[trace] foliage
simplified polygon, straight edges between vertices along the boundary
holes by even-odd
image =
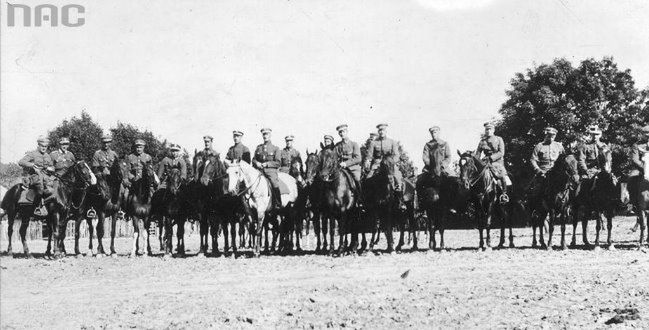
[[[16,163],[10,163],[6,164],[0,163],[0,185],[5,186],[3,187],[9,188],[14,185],[20,182],[20,179],[22,175],[22,170],[20,166]]]
[[[120,157],[124,157],[133,152],[134,150],[134,143],[136,139],[142,139],[146,142],[145,152],[152,156],[154,164],[160,161],[168,154],[168,145],[166,139],[162,141],[155,137],[152,132],[146,130],[142,131],[133,125],[118,122],[116,127],[110,129],[113,140],[112,147]]]
[[[528,70],[524,73],[516,73],[506,94],[508,98],[499,111],[502,116],[496,128],[496,133],[504,138],[506,145],[506,161],[508,169],[517,177],[526,177],[530,175],[529,159],[535,144],[543,140],[543,129],[547,126],[552,126],[560,130],[556,140],[566,144],[575,141],[581,141],[584,137],[583,133],[588,125],[597,124],[603,131],[602,140],[611,144],[614,151],[614,173],[621,174],[627,166],[629,148],[637,141],[640,135],[640,128],[649,121],[649,90],[639,91],[635,88],[633,79],[629,70],[620,70],[612,58],[607,57],[599,61],[588,59],[581,62],[576,68],[566,59],[556,59],[550,64],[543,64]]]
[[[400,154],[400,158],[397,164],[398,167],[401,172],[403,177],[407,178],[411,177],[415,175],[414,166],[413,162],[410,159],[408,154],[403,147],[400,142],[397,142],[398,146],[398,150]],[[360,146],[361,151],[361,155],[364,162],[367,157],[371,157],[371,155],[368,155],[368,149],[371,143],[371,139],[367,139],[364,144]]]
[[[68,120],[65,120],[48,133],[50,139],[52,144],[50,150],[57,148],[60,138],[65,137],[69,138],[70,142],[69,150],[80,160],[90,160],[94,152],[101,147],[101,142],[99,138],[102,134],[102,129],[90,116],[87,112],[83,111],[80,118],[74,117]]]

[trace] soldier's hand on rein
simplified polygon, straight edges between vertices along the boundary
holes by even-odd
[[[346,168],[347,166],[345,162],[341,162],[339,165],[341,166],[339,167]]]

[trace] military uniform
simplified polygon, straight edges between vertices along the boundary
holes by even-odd
[[[76,159],[73,153],[69,151],[64,151],[60,149],[59,150],[53,151],[50,155],[52,159],[56,174],[60,176],[66,172],[69,167],[73,165]]]
[[[128,174],[128,179],[132,182],[137,181],[142,178],[143,170],[145,166],[151,165],[152,161],[151,156],[146,153],[143,153],[139,155],[133,153],[128,155],[126,162]]]
[[[432,140],[426,143],[423,149],[422,160],[423,158],[424,168],[430,175],[434,175],[436,177],[448,175],[451,167],[451,150],[448,143],[440,139]]]
[[[111,149],[105,149],[107,150],[100,149],[95,152],[92,158],[91,166],[94,173],[97,174],[110,175],[110,169],[115,161],[118,157],[117,153]]]
[[[397,142],[389,138],[380,138],[380,137],[373,141],[372,141],[368,149],[368,156],[364,166],[369,169],[366,178],[371,178],[379,167],[380,164],[384,157],[393,157],[395,164],[395,166],[400,157]],[[402,176],[397,167],[394,171],[394,179],[398,190],[402,189]]]
[[[159,166],[157,174],[160,180],[164,182],[172,169],[178,169],[180,172],[181,179],[184,180],[187,178],[187,165],[184,158],[180,156],[176,158],[165,157],[158,166]]]
[[[495,176],[500,179],[504,179],[506,175],[506,170],[504,164],[505,143],[501,137],[494,135],[491,136],[486,136],[481,139],[476,150],[476,156],[480,157],[481,154],[484,154],[483,160],[487,160],[491,164],[492,170]]]
[[[553,141],[549,143],[545,142],[538,143],[535,147],[533,151],[532,155],[530,159],[530,163],[534,170],[538,173],[545,173],[553,167],[555,162],[559,156],[565,153],[564,148],[562,144],[558,142]]]
[[[641,192],[639,190],[641,183],[645,178],[649,177],[649,173],[645,173],[644,170],[645,164],[643,160],[649,153],[649,143],[645,143],[641,144],[635,144],[632,150],[631,155],[632,168],[629,174],[628,187],[629,195],[631,204],[635,206],[637,203],[637,199]]]
[[[234,145],[229,148],[227,153],[225,159],[232,161],[238,161],[242,160],[250,164],[251,162],[251,157],[250,150],[246,146],[241,143],[239,143]]]
[[[298,159],[301,165],[302,161],[299,151],[292,147],[290,148],[287,147],[281,150],[280,157],[280,164],[279,171],[285,173],[289,174],[291,165],[294,160]]]
[[[610,156],[609,147],[604,143],[588,142],[590,143],[585,143],[579,146],[577,156],[579,173],[582,175],[586,175],[591,178],[598,174],[604,167]]]
[[[39,194],[42,194],[45,188],[50,185],[52,181],[50,177],[43,172],[46,168],[54,166],[50,155],[47,152],[43,153],[37,150],[32,150],[34,151],[27,152],[23,158],[18,163],[23,169],[23,174],[25,178],[24,182],[26,186],[31,187]],[[37,171],[32,167],[35,165],[40,167],[42,171]]]
[[[357,184],[360,182],[361,174],[361,154],[359,145],[355,142],[348,139],[346,140],[342,140],[335,144],[334,149],[337,154],[340,161],[345,162],[346,167],[352,174]]]
[[[269,180],[273,188],[279,189],[278,169],[280,165],[281,159],[281,150],[270,142],[264,143],[257,146],[255,151],[254,160],[257,162],[266,164],[266,166],[262,168],[255,165],[258,169],[264,173]]]

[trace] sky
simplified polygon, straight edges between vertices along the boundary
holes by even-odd
[[[649,2],[642,0],[527,1],[517,0],[264,0],[210,1],[188,0],[93,1],[75,0],[86,8],[85,23],[82,27],[7,27],[5,1],[2,5],[0,40],[0,162],[16,161],[27,151],[35,148],[37,136],[45,134],[63,120],[86,111],[106,130],[120,121],[136,125],[189,150],[202,147],[202,135],[212,134],[216,151],[225,152],[232,142],[231,131],[243,130],[245,144],[252,148],[261,142],[260,128],[272,127],[274,144],[283,147],[286,134],[295,135],[295,146],[302,152],[315,149],[325,133],[335,135],[335,126],[347,122],[352,140],[363,142],[379,122],[389,123],[388,136],[400,141],[420,169],[422,147],[430,138],[428,127],[440,125],[442,137],[455,149],[475,149],[484,122],[496,118],[513,74],[562,56],[577,64],[588,57],[613,56],[621,69],[630,69],[638,87],[649,87]],[[62,5],[70,3],[51,0],[47,2]],[[30,3],[18,0],[11,3]]]

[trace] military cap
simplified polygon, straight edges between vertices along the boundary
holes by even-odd
[[[381,123],[377,125],[376,128],[378,129],[382,129],[388,127],[388,124],[386,123]]]
[[[545,128],[544,131],[545,134],[552,134],[556,135],[558,132],[558,130],[556,128],[548,126],[548,127]]]
[[[645,126],[640,130],[645,134],[649,134],[649,125]]]
[[[181,149],[179,145],[177,144],[171,144],[170,146],[170,150],[173,151],[180,151]]]
[[[101,138],[101,141],[104,142],[110,142],[112,141],[112,137],[108,134],[103,134]]]
[[[495,125],[491,122],[486,122],[485,124],[484,122],[484,127],[487,128],[495,128]]]
[[[136,139],[134,144],[136,145],[134,146],[145,146],[146,144],[144,140],[142,139]]]
[[[289,135],[285,137],[285,140],[288,141],[292,141],[294,140],[294,136],[293,135]]]
[[[372,132],[371,134],[370,132],[370,137],[376,137],[379,135],[376,133]]]
[[[429,128],[429,132],[440,131],[440,127],[438,126],[433,126]]]
[[[336,128],[336,132],[337,130],[338,132],[342,130],[343,129],[347,129],[348,127],[348,125],[346,124],[340,124],[342,125],[338,125]]]
[[[50,142],[49,138],[48,138],[44,136],[39,136],[38,140],[37,138],[37,143],[42,146],[49,146]]]
[[[601,135],[602,133],[603,132],[599,129],[598,125],[590,125],[587,130],[587,133],[593,135]]]
[[[68,138],[64,137],[59,140],[59,144],[62,145],[70,144],[70,140]]]
[[[272,129],[268,128],[263,128],[259,131],[263,134],[272,132]]]
[[[205,141],[210,140],[208,141],[213,141],[213,137],[209,135],[205,135],[204,137],[203,135],[203,140]]]
[[[324,135],[324,140],[327,140],[328,139],[333,142],[334,140],[334,138],[330,135]]]
[[[244,135],[243,132],[235,130],[234,132],[233,130],[233,135],[236,136],[242,136]]]

